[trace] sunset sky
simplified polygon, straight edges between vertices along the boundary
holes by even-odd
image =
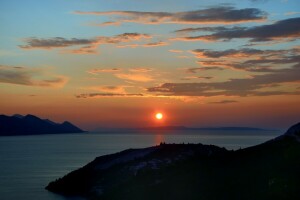
[[[272,128],[286,128],[300,120],[300,0],[233,0],[229,1],[205,0],[42,0],[0,0],[0,114],[32,114],[59,122],[68,120],[86,130],[92,130],[98,127],[134,127],[176,125],[183,125],[193,127],[232,126],[248,126]],[[159,121],[155,119],[155,112],[162,112],[165,118]]]

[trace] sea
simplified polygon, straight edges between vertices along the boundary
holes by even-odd
[[[173,131],[153,132],[149,131],[134,133],[127,132],[123,133],[101,133],[93,132],[78,134],[33,135],[29,136],[6,136],[0,137],[0,200],[54,200],[81,199],[73,197],[66,197],[52,193],[44,189],[48,183],[57,179],[76,169],[80,168],[93,160],[99,156],[118,152],[130,148],[143,148],[158,145],[162,142],[169,143],[195,143],[210,144],[224,147],[229,150],[234,150],[259,144],[276,137],[284,132],[277,130],[261,131],[237,130],[233,131],[215,130],[202,130],[194,131],[187,130],[183,131]]]

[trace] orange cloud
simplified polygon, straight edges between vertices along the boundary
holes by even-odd
[[[119,26],[122,24],[120,22],[114,21],[106,21],[108,22],[104,22],[99,24],[93,23],[88,25],[95,26]]]
[[[114,73],[119,72],[122,70],[118,68],[114,68],[110,69],[93,69],[86,71],[91,74],[96,75],[100,73]]]
[[[185,51],[175,49],[171,49],[167,51],[170,51],[168,52],[177,53],[183,53]]]
[[[129,48],[127,47],[131,48],[144,47],[153,47],[166,46],[170,44],[166,42],[152,42],[154,43],[140,44],[136,44],[120,45],[116,46],[119,48]]]
[[[132,68],[128,70],[131,72],[146,73],[151,71],[154,69],[147,68],[140,67],[136,68]]]
[[[136,73],[130,74],[132,73],[119,73],[117,74],[113,74],[118,78],[132,81],[139,82],[148,82],[153,81],[153,77],[149,75],[145,74]]]

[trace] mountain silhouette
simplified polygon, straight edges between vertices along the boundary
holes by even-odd
[[[24,116],[17,114],[12,116],[0,115],[0,136],[24,135],[26,135],[47,134],[70,133],[80,133],[84,132],[84,131],[70,123],[71,122],[63,122],[62,124],[56,123],[48,119],[40,119],[40,118],[33,115],[27,114],[29,115]]]

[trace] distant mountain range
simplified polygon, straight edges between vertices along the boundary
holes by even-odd
[[[160,126],[158,127],[149,127],[129,128],[98,128],[95,130],[93,131],[98,132],[106,132],[120,133],[127,132],[146,131],[164,131],[162,130],[169,131],[185,131],[183,130],[194,131],[208,130],[215,131],[266,131],[269,129],[264,129],[252,127],[196,127],[176,126]]]
[[[182,126],[163,126],[159,127],[151,127],[137,128],[140,130],[243,130],[260,131],[265,130],[265,129],[249,127],[203,127],[197,128]]]
[[[84,132],[84,131],[67,121],[64,122],[60,124],[52,121],[48,119],[40,119],[40,118],[33,115],[27,114],[29,115],[24,116],[17,114],[12,116],[0,115],[0,136],[26,135],[50,134],[69,133],[80,133]]]

